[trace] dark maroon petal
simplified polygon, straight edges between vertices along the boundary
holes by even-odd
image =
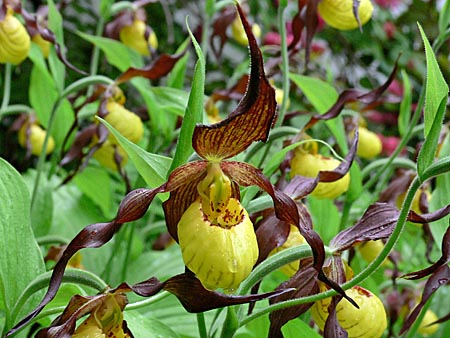
[[[138,68],[130,67],[116,79],[116,84],[120,84],[128,81],[135,77],[142,77],[146,78],[150,80],[156,80],[168,74],[173,68],[178,61],[185,53],[181,53],[175,55],[163,54],[158,57],[155,61],[151,63],[147,66],[143,68]]]
[[[328,111],[323,114],[317,114],[312,117],[305,128],[309,128],[310,127],[320,120],[328,120],[334,118],[339,115],[342,110],[347,103],[355,101],[360,101],[368,104],[373,102],[377,100],[389,86],[394,79],[397,71],[398,63],[398,59],[389,77],[385,83],[379,87],[367,93],[363,93],[357,89],[348,89],[343,91],[339,96],[336,102]]]
[[[276,290],[282,290],[290,288],[294,288],[296,291],[277,296],[271,299],[269,303],[274,304],[291,299],[301,298],[315,294],[319,292],[319,287],[317,283],[317,270],[310,264],[300,268],[300,269],[294,276],[287,281],[279,285]],[[272,312],[269,317],[270,321],[269,338],[282,338],[281,328],[289,321],[296,318],[307,311],[314,303],[307,303],[296,306],[293,306]]]
[[[227,28],[231,25],[234,20],[236,16],[236,12],[233,7],[228,7],[222,10],[217,18],[214,22],[212,26],[212,31],[210,41],[211,48],[216,58],[220,59],[224,45],[228,38],[226,32],[227,32]],[[219,44],[217,47],[215,41],[217,39],[219,39]]]
[[[450,269],[447,265],[443,265],[436,269],[433,273],[428,280],[425,285],[421,300],[411,313],[406,319],[402,328],[399,333],[400,335],[407,331],[415,321],[423,307],[435,291],[442,286],[447,284],[450,280]]]
[[[437,270],[442,266],[446,266],[450,261],[450,227],[448,227],[443,237],[442,242],[442,255],[437,262],[425,269],[414,272],[409,273],[404,275],[403,277],[409,279],[418,279],[423,278],[433,273]]]
[[[132,291],[138,295],[145,297],[149,297],[154,295],[163,289],[164,283],[160,282],[156,277],[151,277],[150,279],[131,285],[127,283],[123,283],[110,292],[128,292]]]
[[[227,295],[205,289],[197,278],[192,273],[189,272],[172,277],[164,283],[164,290],[172,293],[177,297],[185,309],[189,312],[197,313],[228,306],[252,302],[273,297],[284,293],[294,291],[291,289],[285,290],[287,289],[267,293],[244,296],[235,296]]]
[[[364,241],[382,239],[390,236],[397,222],[399,213],[398,209],[391,204],[383,203],[375,203],[368,208],[360,220],[353,226],[339,233],[331,241],[329,245],[339,251],[343,251],[360,242]]]
[[[434,212],[424,214],[420,214],[420,215],[411,210],[408,216],[408,220],[415,223],[430,223],[443,218],[449,214],[450,214],[450,205],[448,205]],[[426,196],[426,195],[424,193],[420,196]]]
[[[193,140],[193,148],[202,158],[209,159],[207,158],[222,159],[229,158],[243,151],[252,143],[256,141],[263,141],[267,140],[270,129],[276,118],[276,108],[275,91],[269,83],[264,72],[262,54],[258,47],[256,40],[241,8],[237,5],[238,12],[240,16],[249,41],[251,64],[251,69],[249,81],[246,93],[236,108],[225,120],[213,125],[197,125],[194,131]]]
[[[346,330],[342,328],[337,318],[336,308],[339,302],[342,298],[342,296],[333,296],[331,301],[328,307],[328,316],[325,322],[324,331],[324,337],[331,338],[347,338],[348,334]]]

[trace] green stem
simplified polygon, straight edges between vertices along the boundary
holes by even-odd
[[[278,27],[281,40],[281,55],[282,61],[281,65],[282,75],[282,89],[284,94],[279,111],[277,121],[275,126],[279,126],[283,123],[286,112],[288,99],[289,95],[289,64],[287,46],[287,39],[285,17],[284,13],[287,6],[287,1],[280,1],[278,11]]]
[[[130,258],[134,236],[135,224],[133,221],[127,228],[128,228],[128,239],[126,253],[125,255],[121,273],[121,280],[126,280],[127,269]]]
[[[203,312],[199,312],[201,313],[197,313],[197,321],[199,332],[199,337],[202,338],[208,338],[204,314]]]
[[[98,66],[99,65],[100,49],[97,45],[94,45],[93,54],[92,52],[90,67],[90,75],[92,76],[97,74]],[[97,36],[101,36],[103,31],[105,22],[105,18],[101,15],[97,24],[95,35]],[[87,94],[88,97],[92,95],[94,88],[95,87],[91,86],[88,91]]]
[[[23,112],[30,114],[35,111],[32,108],[26,105],[21,104],[18,104],[14,105],[10,105],[4,108],[5,109],[0,109],[0,118],[5,115],[11,115],[21,113],[25,113]]]
[[[43,236],[35,239],[39,246],[41,246],[51,244],[63,244],[61,245],[67,244],[71,241],[62,236],[58,235],[46,235],[48,236]]]
[[[172,294],[168,292],[163,290],[163,291],[155,295],[144,300],[127,305],[125,309],[126,311],[131,310],[135,310],[141,308],[146,307],[155,303],[171,295]]]
[[[5,65],[4,82],[4,86],[2,102],[0,107],[0,111],[2,111],[8,106],[10,98],[11,86],[11,82],[12,66],[8,61]]]
[[[234,306],[230,306],[228,307],[227,308],[227,313],[224,324],[223,325],[221,334],[221,338],[229,338],[234,336],[236,332],[239,327],[239,324],[236,312],[236,307]]]

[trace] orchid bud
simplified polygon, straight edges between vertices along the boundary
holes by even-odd
[[[29,145],[33,155],[39,156],[43,150],[46,135],[46,131],[39,126],[38,124],[25,122],[21,127],[18,133],[18,140],[20,145],[26,149]],[[55,144],[53,137],[49,136],[46,149],[45,150],[46,155],[50,154],[54,150]]]
[[[5,16],[1,22],[0,20],[0,63],[10,63],[15,65],[19,64],[27,57],[30,46],[30,37],[22,23],[13,15],[13,9],[8,8]]]
[[[438,320],[438,318],[434,312],[428,309],[425,313],[423,318],[420,324],[418,329],[418,333],[426,337],[433,335],[438,329],[439,328],[439,324],[428,325]]]
[[[158,46],[158,41],[156,35],[152,29],[147,40],[145,38],[146,25],[144,21],[137,19],[135,19],[131,25],[125,26],[121,29],[119,35],[120,39],[124,44],[133,49],[142,55],[146,56],[150,56],[149,46],[155,50]]]
[[[236,16],[235,20],[232,22],[231,27],[232,36],[235,41],[239,44],[243,46],[247,46],[248,44],[248,39],[239,16]],[[261,36],[261,29],[259,25],[257,24],[253,24],[252,27],[252,31],[255,37],[258,38]]]
[[[358,142],[357,155],[362,158],[367,159],[373,159],[381,153],[382,149],[382,144],[380,139],[378,135],[364,127],[360,126],[358,130],[359,134]]]
[[[299,175],[307,177],[316,177],[320,171],[330,171],[335,169],[342,163],[338,160],[333,158],[323,156],[319,154],[314,154],[307,152],[300,148],[297,148],[294,152],[294,156],[291,162],[291,176]],[[319,182],[311,194],[311,196],[319,198],[326,198],[333,199],[339,196],[348,190],[350,179],[349,172],[346,175],[334,182]]]
[[[31,39],[32,42],[38,45],[41,50],[42,54],[43,54],[44,58],[48,58],[50,51],[50,49],[51,43],[43,38],[41,34],[37,33],[38,34],[33,35]]]
[[[353,11],[354,0],[321,0],[318,5],[318,12],[327,24],[339,30],[351,30],[359,27],[359,25]],[[358,12],[360,23],[362,25],[368,22],[372,15],[373,7],[370,0],[355,0],[359,3]]]
[[[144,131],[142,120],[138,116],[127,109],[122,105],[114,101],[110,101],[105,105],[108,112],[104,119],[109,123],[121,134],[126,138],[132,142],[136,143],[141,140],[143,135]],[[117,141],[113,135],[109,135],[109,141],[113,144],[117,144]]]
[[[286,249],[297,246],[307,243],[304,237],[300,234],[299,229],[295,226],[291,225],[289,234],[285,242],[281,246],[276,248],[272,250],[269,256]],[[294,275],[299,269],[300,260],[295,261],[283,266],[279,270],[285,274],[290,277]]]
[[[106,140],[96,151],[93,156],[102,166],[108,168],[112,170],[117,170],[118,168],[116,161],[116,157],[120,160],[119,162],[123,167],[128,161],[128,156],[124,149],[120,145],[111,143],[109,140]]]
[[[386,312],[380,299],[375,295],[369,291],[359,286],[356,286],[346,291],[346,294],[358,304],[359,309],[354,306],[344,298],[338,304],[336,308],[337,318],[342,328],[346,330],[349,338],[380,338],[387,326]],[[311,309],[312,318],[322,331],[328,316],[328,307],[332,298],[326,298],[314,303]]]

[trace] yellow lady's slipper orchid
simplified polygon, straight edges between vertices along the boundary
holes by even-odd
[[[362,243],[356,246],[357,251],[359,252],[361,256],[367,263],[371,263],[379,254],[383,249],[384,248],[384,244],[382,240],[381,239],[379,240],[372,240],[365,242]],[[384,266],[387,262],[387,260],[385,260],[386,261],[382,261]]]
[[[99,306],[93,310],[87,319],[82,323],[81,323],[72,336],[72,338],[84,338],[88,337],[97,338],[106,338],[110,337],[125,338],[130,337],[129,333],[125,332],[122,325],[123,321],[123,315],[122,311],[126,304],[127,300],[123,294],[114,294],[107,294],[105,298]]]
[[[377,134],[371,131],[364,127],[359,127],[358,131],[359,133],[357,153],[358,156],[365,159],[373,159],[381,153],[382,149],[382,144],[380,139]]]
[[[39,156],[43,150],[46,135],[46,131],[40,127],[37,123],[33,123],[25,122],[21,127],[18,133],[18,139],[19,143],[22,147],[27,148],[27,146],[30,146],[31,153],[34,155]],[[54,140],[51,135],[48,139],[47,146],[45,152],[47,155],[54,151],[55,144]]]
[[[112,170],[117,170],[118,168],[115,159],[115,154],[119,155],[121,159],[121,166],[124,166],[128,161],[128,156],[124,149],[120,145],[116,144],[112,144],[109,140],[106,140],[97,150],[93,155],[93,159],[94,158],[103,166]]]
[[[197,186],[200,197],[185,211],[178,224],[178,238],[184,262],[189,269],[194,272],[205,288],[210,289],[222,288],[228,291],[234,291],[251,271],[258,257],[258,247],[253,225],[246,210],[237,199],[231,197],[231,181],[223,173],[218,163],[209,163],[206,177]]]
[[[41,50],[42,54],[43,54],[44,58],[48,58],[50,51],[50,49],[51,43],[43,38],[41,34],[37,33],[38,34],[33,35],[31,39],[31,41],[38,45]]]
[[[283,245],[271,251],[270,255],[274,254],[285,249],[301,245],[307,243],[304,237],[300,233],[298,228],[292,225],[291,224],[290,231],[288,237]],[[299,261],[295,261],[280,267],[280,271],[290,277],[294,275],[298,271],[300,262]]]
[[[313,154],[308,152],[301,148],[297,148],[294,152],[294,156],[291,162],[291,176],[299,175],[307,177],[316,177],[320,171],[329,171],[338,167],[342,163],[338,160],[333,158],[323,156],[319,154]],[[350,179],[350,174],[348,173],[338,180],[333,182],[320,182],[310,195],[319,198],[326,198],[333,199],[339,196],[348,190]]]
[[[427,337],[432,335],[438,330],[439,326],[439,324],[428,325],[438,320],[438,318],[435,313],[431,310],[427,310],[419,326],[418,331],[421,335]]]
[[[0,23],[0,63],[10,63],[15,65],[19,64],[27,57],[30,46],[30,37],[22,23],[13,15],[13,10],[9,7],[5,16]]]
[[[144,21],[137,19],[135,19],[131,25],[125,26],[121,29],[119,35],[120,39],[124,44],[140,53],[141,55],[148,56],[150,55],[149,46],[155,50],[158,46],[158,41],[156,35],[152,29],[149,36],[147,40],[145,38],[146,25]]]
[[[359,25],[353,12],[353,6],[354,0],[321,0],[318,5],[318,12],[327,24],[337,29],[344,30],[351,30],[357,28]],[[372,15],[373,7],[370,0],[358,0],[359,4],[358,13],[360,24],[363,25],[368,22]]]
[[[105,120],[109,123],[118,131],[125,137],[132,142],[136,143],[141,140],[144,132],[144,129],[142,121],[138,116],[127,109],[122,105],[117,102],[111,100],[107,102],[106,107],[107,112],[109,113],[105,116]],[[117,141],[114,136],[110,133],[109,139],[112,144],[117,144]]]
[[[337,318],[340,324],[347,332],[349,338],[380,338],[387,326],[386,312],[380,299],[375,295],[369,291],[359,286],[356,286],[346,291],[346,294],[358,304],[359,309],[354,306],[345,299],[341,299],[336,308]],[[311,309],[311,313],[314,320],[321,330],[323,330],[328,316],[328,307],[332,298],[327,298],[314,303]]]
[[[231,26],[232,38],[239,44],[243,46],[247,46],[248,44],[248,39],[242,25],[241,19],[237,15],[235,19],[232,23]],[[255,37],[258,38],[261,36],[261,29],[259,25],[257,24],[253,24],[252,27],[252,31]]]

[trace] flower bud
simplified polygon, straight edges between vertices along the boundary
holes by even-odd
[[[39,156],[43,150],[44,143],[46,135],[46,131],[41,128],[38,124],[25,122],[21,127],[18,133],[18,140],[20,145],[25,148],[29,145],[31,148],[31,153],[34,155]],[[55,144],[54,140],[51,135],[48,139],[47,146],[45,151],[46,155],[50,154],[54,150]]]
[[[226,207],[214,224],[202,210],[202,201],[198,199],[185,211],[178,224],[178,237],[183,259],[186,265],[197,277],[205,288],[212,290],[222,288],[230,292],[236,289],[239,285],[250,273],[258,257],[258,247],[253,225],[247,212],[237,199],[230,198]]]
[[[371,131],[364,127],[359,127],[359,133],[357,153],[358,156],[365,159],[373,159],[381,153],[382,148],[382,144],[380,139],[377,134]]]
[[[347,332],[349,338],[380,338],[387,326],[386,312],[380,299],[375,295],[369,291],[359,286],[356,286],[346,291],[346,294],[358,304],[359,310],[344,298],[339,302],[336,308],[337,318],[340,324]],[[328,307],[332,298],[327,298],[314,303],[311,309],[312,318],[322,331],[328,316]]]
[[[248,44],[248,39],[242,24],[242,22],[239,16],[236,16],[235,20],[232,22],[231,27],[232,36],[235,41],[239,44],[243,46],[247,46]],[[254,35],[257,40],[261,35],[261,29],[259,25],[257,24],[253,24],[252,27],[252,31]]]
[[[439,328],[439,324],[428,325],[438,320],[438,318],[434,312],[430,310],[427,310],[419,326],[418,331],[421,335],[425,336],[425,337],[433,335],[438,329]]]
[[[353,0],[321,0],[318,5],[318,12],[327,24],[339,30],[351,30],[359,27],[353,12]],[[358,13],[361,25],[363,25],[368,22],[372,15],[373,7],[370,0],[359,0],[359,4]]]
[[[141,120],[138,116],[127,109],[120,104],[114,101],[110,101],[105,105],[108,112],[104,119],[109,123],[121,134],[126,138],[132,142],[136,143],[141,140],[144,132],[143,124]],[[114,136],[110,133],[109,140],[112,144],[117,144],[117,141]]]
[[[150,56],[149,46],[155,50],[158,46],[158,41],[156,36],[153,30],[151,31],[149,36],[147,40],[145,38],[146,25],[144,21],[137,19],[135,19],[132,24],[128,26],[124,26],[120,31],[119,35],[120,39],[124,44],[133,49],[142,55],[146,56]]]
[[[326,157],[319,154],[312,154],[307,152],[300,148],[297,148],[294,153],[294,156],[291,162],[291,176],[299,175],[307,177],[316,177],[320,171],[332,171],[340,165],[340,161],[333,158]],[[320,182],[310,195],[319,198],[326,198],[333,199],[339,196],[348,190],[350,179],[349,173],[348,173],[338,180],[333,182]]]
[[[118,168],[115,160],[115,156],[118,155],[121,159],[120,163],[122,167],[127,163],[128,159],[128,155],[120,145],[111,143],[109,140],[106,140],[97,150],[93,155],[93,159],[94,158],[104,167],[108,168],[112,170],[117,170]]]
[[[43,38],[41,35],[42,34],[36,33],[38,34],[33,35],[31,39],[31,41],[38,45],[41,50],[42,54],[43,54],[44,58],[48,58],[50,51],[50,49],[51,43]]]
[[[304,237],[300,234],[299,230],[296,226],[290,225],[290,231],[288,237],[285,242],[281,246],[276,248],[270,252],[269,256],[286,249],[297,246],[307,243]],[[299,265],[300,261],[298,260],[285,265],[279,269],[289,277],[293,276],[299,269]]]
[[[30,46],[30,38],[25,28],[22,24],[13,14],[13,10],[9,7],[5,16],[0,23],[0,63],[10,63],[15,65],[19,64],[27,57]]]

